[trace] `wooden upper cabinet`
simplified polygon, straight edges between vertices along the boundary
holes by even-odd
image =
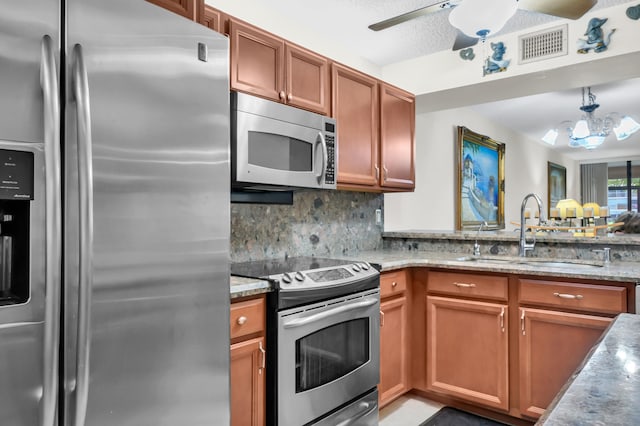
[[[203,10],[203,12],[198,22],[207,27],[219,33],[226,34],[226,29],[224,24],[226,15],[220,11],[210,6],[205,4]]]
[[[380,185],[384,187],[411,189],[415,188],[415,98],[412,94],[384,83],[380,83],[380,159],[382,171]]]
[[[200,21],[200,17],[204,12],[204,0],[146,0],[149,2],[157,5],[173,12],[184,17],[198,22]]]
[[[285,42],[285,61],[286,65],[285,80],[286,103],[325,115],[329,115],[330,105],[330,72],[328,59],[303,48]]]
[[[232,89],[252,94],[313,111],[328,116],[330,106],[329,73],[329,60],[308,50],[290,43],[276,36],[240,21],[230,19],[231,57],[231,68],[230,77]]]
[[[256,95],[278,101],[284,96],[284,41],[264,31],[230,18],[229,27],[231,50],[231,57],[230,84],[232,89]]]
[[[378,156],[378,81],[367,75],[334,62],[332,66],[332,112],[337,124],[338,166],[338,185],[357,185],[373,187],[378,186],[379,171]]]

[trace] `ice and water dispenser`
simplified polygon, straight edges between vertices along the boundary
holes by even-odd
[[[34,156],[32,152],[0,149],[0,306],[5,305],[25,303],[29,299],[30,219],[30,210],[34,192]]]

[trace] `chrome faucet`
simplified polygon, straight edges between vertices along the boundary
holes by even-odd
[[[488,225],[486,221],[483,221],[479,226],[478,231],[477,229],[476,239],[474,244],[473,255],[476,256],[480,256],[480,247],[478,241],[478,237],[483,228],[483,227],[487,227]]]
[[[521,207],[520,222],[520,235],[519,252],[519,256],[524,257],[526,256],[527,251],[533,251],[535,244],[535,232],[533,232],[534,236],[532,242],[527,242],[526,237],[525,212],[526,204],[529,198],[534,198],[537,204],[538,209],[539,225],[543,220],[544,213],[543,204],[541,199],[537,194],[531,193],[524,197]]]

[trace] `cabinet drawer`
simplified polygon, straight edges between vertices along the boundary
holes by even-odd
[[[247,335],[264,331],[265,327],[265,302],[264,298],[258,298],[245,301],[232,303],[230,307],[230,335],[231,339]]]
[[[405,292],[407,288],[407,270],[399,270],[401,271],[386,272],[380,275],[380,296],[381,298],[397,294],[401,294]]]
[[[622,287],[599,285],[520,279],[520,303],[567,308],[584,311],[614,314],[626,312],[627,302],[626,288]]]
[[[506,277],[487,275],[481,275],[453,272],[430,272],[428,280],[428,291],[451,295],[460,295],[472,297],[504,300],[508,300],[508,278]]]

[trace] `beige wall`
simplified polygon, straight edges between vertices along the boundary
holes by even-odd
[[[412,193],[402,193],[384,194],[384,230],[389,231],[414,229],[433,230],[453,230],[455,226],[456,138],[458,125],[464,126],[475,132],[485,135],[505,144],[505,215],[506,229],[511,230],[515,228],[509,221],[519,222],[520,206],[525,195],[531,192],[538,194],[546,204],[547,194],[547,160],[567,167],[567,195],[571,198],[579,199],[579,165],[574,161],[554,153],[536,141],[529,140],[505,127],[490,121],[467,108],[460,108],[416,115],[416,190]],[[531,208],[535,204],[531,200]]]

